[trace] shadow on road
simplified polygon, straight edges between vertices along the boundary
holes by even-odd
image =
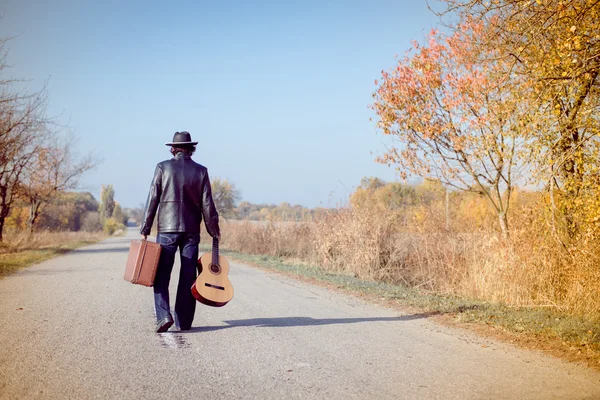
[[[124,252],[128,252],[130,248],[126,247],[115,247],[111,248],[102,248],[88,249],[84,248],[73,250],[73,252],[78,253],[107,253]]]
[[[114,271],[110,268],[96,268],[92,271],[84,268],[82,268],[78,265],[70,268],[47,268],[39,269],[37,268],[20,270],[15,272],[15,275],[47,276],[62,275],[84,274],[88,274],[100,271],[109,272]],[[123,271],[125,267],[123,264]]]
[[[323,325],[342,324],[369,322],[390,322],[407,321],[426,318],[440,313],[434,312],[423,313],[391,317],[350,318],[338,318],[316,319],[309,317],[289,317],[267,318],[258,318],[238,320],[233,320],[223,321],[228,325],[218,326],[195,327],[184,333],[199,333],[219,330],[237,327],[271,327],[275,328],[286,327],[313,326]]]

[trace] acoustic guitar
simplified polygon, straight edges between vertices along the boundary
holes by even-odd
[[[219,255],[218,239],[213,238],[212,252],[203,254],[198,262],[199,275],[191,289],[193,295],[195,299],[203,304],[214,307],[221,307],[228,303],[232,298],[234,293],[233,288],[228,278],[228,273],[230,268],[229,263],[224,257]]]

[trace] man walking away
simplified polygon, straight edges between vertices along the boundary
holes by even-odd
[[[206,168],[191,159],[198,143],[192,141],[190,133],[184,131],[174,133],[173,141],[165,144],[171,147],[172,159],[163,161],[157,164],[147,200],[144,218],[140,232],[145,240],[150,233],[158,209],[158,230],[157,241],[162,248],[154,284],[154,297],[157,322],[156,332],[166,332],[174,323],[181,331],[190,330],[194,317],[196,301],[190,292],[197,276],[198,245],[200,241],[200,225],[203,218],[208,232],[212,237],[220,238],[218,214],[213,201],[209,176]],[[181,266],[175,304],[175,321],[171,314],[169,298],[169,284],[177,248],[180,252]]]

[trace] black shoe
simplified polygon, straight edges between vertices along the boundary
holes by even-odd
[[[157,323],[156,328],[156,333],[160,333],[165,332],[172,326],[174,322],[172,318],[173,317],[168,316],[162,320]]]

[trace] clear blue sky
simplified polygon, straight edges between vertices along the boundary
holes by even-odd
[[[97,169],[84,176],[82,187],[98,196],[101,184],[113,183],[117,200],[126,208],[144,203],[156,162],[171,157],[165,144],[177,130],[188,130],[200,143],[194,159],[208,167],[211,177],[227,178],[240,189],[243,199],[257,203],[289,202],[306,206],[334,206],[347,197],[363,176],[377,176],[388,181],[396,179],[393,169],[374,163],[374,154],[384,152],[386,140],[376,129],[369,106],[380,72],[394,66],[396,54],[403,55],[413,39],[421,40],[438,21],[428,10],[424,0],[304,1],[79,1],[3,0],[0,4],[0,37],[19,35],[9,43],[10,76],[29,79],[33,90],[48,80],[49,114],[68,124],[80,138],[76,148],[82,152],[93,151],[104,159]]]

